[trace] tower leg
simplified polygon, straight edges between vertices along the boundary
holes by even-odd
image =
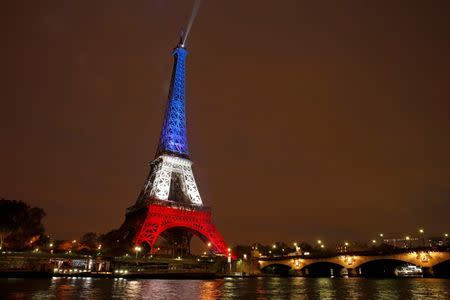
[[[222,236],[212,223],[210,211],[201,210],[190,210],[165,206],[156,204],[149,204],[147,216],[136,236],[134,240],[134,244],[141,244],[145,242],[150,246],[152,255],[155,251],[154,246],[157,239],[162,233],[170,230],[177,229],[178,234],[174,236],[180,237],[179,232],[192,232],[198,235],[202,240],[211,242],[211,250],[216,253],[227,255],[228,249]]]

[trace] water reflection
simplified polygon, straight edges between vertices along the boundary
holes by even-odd
[[[178,280],[112,279],[78,278],[31,279],[0,279],[0,299],[7,298],[30,298],[37,299],[60,298],[107,299],[111,298],[126,299],[181,299],[185,300],[194,299],[302,299],[450,299],[450,279],[428,279],[424,278],[402,279],[373,279],[351,278],[346,279],[338,278],[334,279],[326,278],[261,278],[243,279],[235,278],[216,280]]]

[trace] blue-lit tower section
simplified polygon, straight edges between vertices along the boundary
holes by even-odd
[[[185,65],[188,52],[184,46],[181,39],[179,43],[172,53],[174,60],[168,100],[155,159],[150,163],[151,170],[137,201],[137,206],[146,205],[153,200],[174,202],[178,204],[186,204],[198,206],[202,206],[202,201],[197,187],[192,169],[192,161],[190,161],[187,140],[186,117],[185,92],[185,76],[186,72]]]
[[[187,139],[185,104],[185,66],[187,54],[188,53],[181,43],[173,50],[174,61],[168,102],[156,156],[157,157],[163,154],[175,155],[187,158],[189,154]]]

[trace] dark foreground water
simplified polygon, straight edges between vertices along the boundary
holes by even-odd
[[[300,278],[267,278],[204,280],[166,280],[144,279],[129,280],[123,279],[64,278],[42,279],[0,279],[0,299],[112,299],[181,299],[185,300],[194,299],[450,299],[450,279],[427,279],[423,278],[405,279],[368,279],[356,278],[340,279],[318,278]]]

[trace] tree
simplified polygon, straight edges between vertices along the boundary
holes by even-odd
[[[80,242],[85,245],[92,249],[94,249],[97,247],[98,241],[98,236],[97,234],[93,232],[90,232],[85,234],[80,238]]]
[[[121,232],[118,230],[112,230],[105,234],[102,234],[98,239],[100,243],[101,243],[103,247],[104,253],[107,253],[111,255],[123,255],[131,247],[131,243],[125,239],[121,236]]]
[[[38,241],[45,231],[42,222],[45,213],[43,209],[36,207],[31,207],[22,201],[1,199],[0,202],[0,247],[3,247],[6,242],[14,248],[23,249],[32,238]]]

